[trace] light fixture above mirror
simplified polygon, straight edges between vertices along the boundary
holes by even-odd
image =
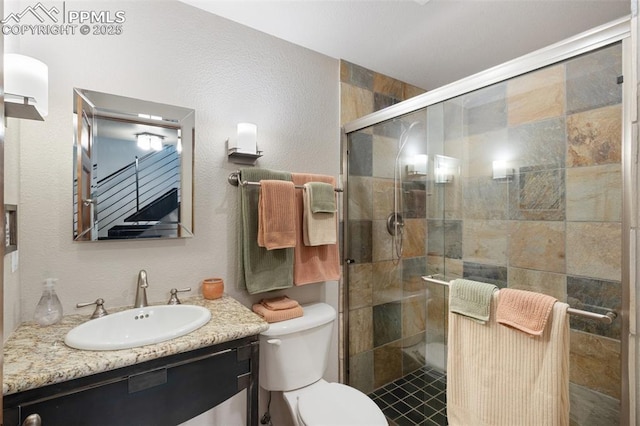
[[[161,151],[163,148],[163,142],[164,136],[154,134],[146,132],[136,134],[137,142],[137,146],[141,149],[147,151],[151,150],[156,151]]]

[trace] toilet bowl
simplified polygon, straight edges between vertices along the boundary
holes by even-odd
[[[369,426],[388,425],[385,416],[379,408],[367,395],[352,387],[337,383],[330,383],[325,380],[321,380],[304,388],[283,393],[284,398],[290,410],[296,426],[334,425]]]
[[[323,303],[317,303],[302,306],[304,313],[302,317],[270,324],[269,329],[260,334],[260,386],[269,391],[282,391],[295,426],[363,425],[372,426],[388,425],[385,416],[377,405],[363,392],[343,384],[326,382],[322,377],[327,367],[329,349],[336,312],[330,305]]]

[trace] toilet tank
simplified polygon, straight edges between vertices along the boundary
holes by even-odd
[[[331,337],[336,311],[332,306],[324,303],[316,303],[302,306],[305,314],[301,317],[270,324],[269,329],[260,334],[260,386],[267,390],[278,391],[287,391],[297,389],[313,383],[321,379],[327,367]]]

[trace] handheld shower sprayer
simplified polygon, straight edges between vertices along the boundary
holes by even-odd
[[[404,221],[401,213],[404,211],[402,195],[402,172],[400,166],[400,156],[409,138],[411,131],[417,125],[422,123],[419,121],[413,121],[401,134],[398,141],[398,148],[394,165],[394,201],[393,212],[387,218],[387,230],[392,237],[393,251],[396,257],[393,261],[398,263],[402,257],[403,247],[403,237]]]

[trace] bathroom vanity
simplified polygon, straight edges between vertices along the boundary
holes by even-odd
[[[45,328],[29,323],[23,324],[6,342],[4,350],[4,425],[19,426],[29,414],[39,414],[44,426],[63,425],[177,425],[206,411],[245,389],[247,394],[247,425],[258,425],[258,369],[259,355],[258,334],[268,328],[268,324],[232,298],[226,296],[216,300],[205,300],[201,298],[185,299],[183,303],[204,306],[211,310],[212,318],[206,325],[187,335],[157,344],[115,351],[87,351],[72,349],[64,344],[64,336],[72,328],[88,319],[88,315],[72,315],[64,317],[60,324]]]

